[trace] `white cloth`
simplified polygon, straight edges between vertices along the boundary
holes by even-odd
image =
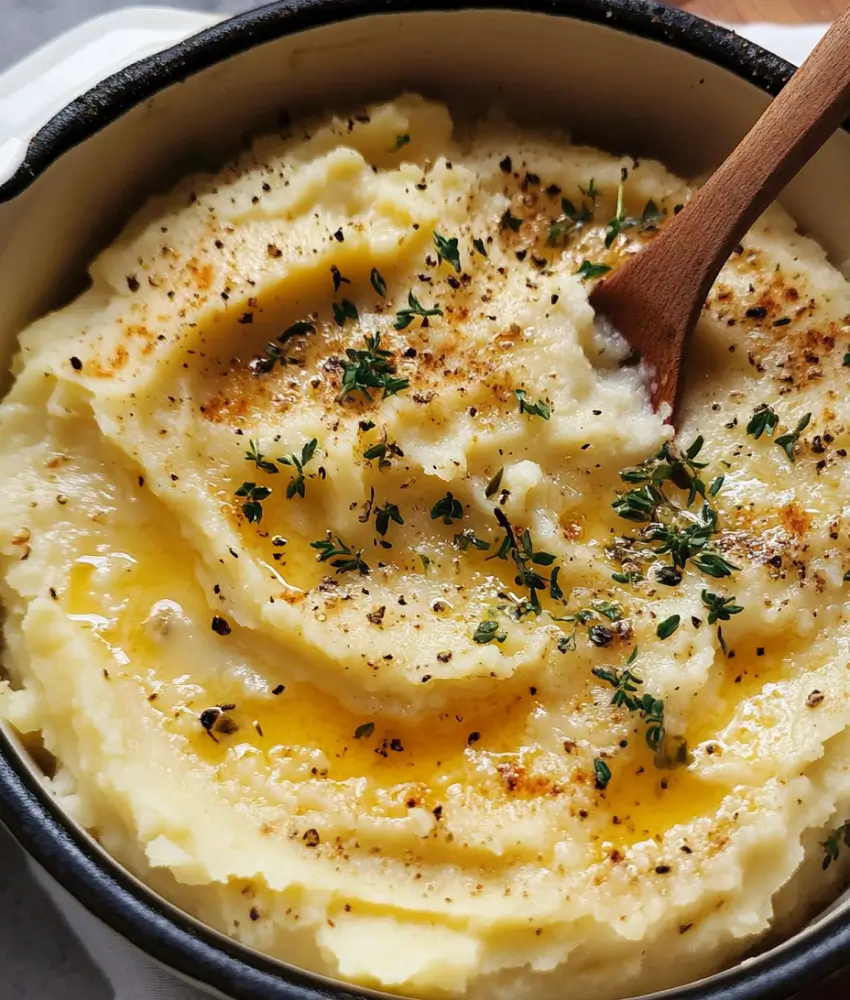
[[[112,985],[116,1000],[200,1000],[221,994],[198,989],[189,985],[156,963],[127,941],[120,937],[85,911],[72,897],[49,879],[35,864],[31,864],[34,875],[51,896],[65,919]],[[784,26],[765,24],[750,24],[734,28],[742,35],[796,64],[802,62],[825,31],[827,25]],[[70,83],[67,98],[73,97],[74,83]],[[0,150],[4,138],[0,129]],[[7,105],[11,99],[4,95]]]

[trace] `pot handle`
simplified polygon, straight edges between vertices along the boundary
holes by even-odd
[[[163,50],[221,20],[223,16],[168,8],[130,7],[92,19],[51,41],[0,75],[0,184],[12,176],[21,163],[30,139],[47,121],[69,102],[113,73],[144,57]]]

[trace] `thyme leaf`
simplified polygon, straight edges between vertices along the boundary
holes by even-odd
[[[438,261],[444,261],[450,265],[457,273],[461,273],[461,265],[457,238],[446,238],[434,231],[434,242],[438,256]]]
[[[341,390],[336,400],[341,402],[351,393],[358,391],[369,401],[373,401],[369,389],[381,389],[385,398],[407,388],[410,384],[408,379],[396,377],[396,367],[391,361],[392,353],[380,347],[380,332],[372,335],[365,335],[366,350],[346,349],[347,361],[343,363],[343,374]]]
[[[479,623],[473,634],[473,641],[480,644],[487,644],[493,641],[501,643],[507,639],[507,633],[501,629],[498,621],[492,620],[486,620]]]
[[[290,481],[287,487],[286,495],[289,500],[296,495],[305,498],[305,481],[304,468],[314,457],[317,446],[317,439],[313,438],[303,446],[300,457],[294,454],[279,458],[278,463],[296,468],[297,473]]]
[[[271,488],[259,486],[252,482],[245,482],[235,491],[235,496],[244,499],[241,510],[249,523],[261,523],[263,515],[262,502],[272,493]]]
[[[763,403],[757,406],[746,428],[746,433],[757,440],[764,434],[768,436],[772,436],[779,420],[777,413],[767,404]]]
[[[400,330],[404,329],[412,323],[415,316],[419,316],[425,318],[433,316],[442,316],[444,311],[439,307],[435,307],[428,309],[422,305],[411,290],[408,296],[408,307],[397,312],[396,320],[394,326],[395,330]]]
[[[362,549],[355,552],[338,536],[328,531],[326,539],[310,542],[311,547],[318,551],[317,560],[321,562],[331,561],[331,566],[335,568],[338,574],[346,572],[355,571],[364,576],[370,574],[370,568],[362,558]]]
[[[803,416],[792,431],[775,439],[775,444],[783,449],[791,462],[795,463],[795,448],[801,433],[808,427],[813,413],[809,412]]]
[[[463,506],[461,502],[449,491],[446,495],[433,506],[431,512],[431,518],[434,519],[442,518],[444,524],[451,525],[454,520],[462,519],[464,515]]]
[[[527,413],[534,416],[538,416],[548,421],[551,415],[550,403],[542,398],[536,402],[531,402],[525,390],[515,388],[514,393],[519,403],[519,409],[520,413]]]
[[[576,271],[573,273],[586,280],[600,277],[609,272],[612,268],[606,264],[594,263],[585,259]]]
[[[266,460],[264,455],[259,451],[259,442],[253,439],[249,439],[249,449],[245,453],[245,458],[250,461],[253,461],[258,469],[269,474],[277,474],[279,471],[277,467],[273,462]]]

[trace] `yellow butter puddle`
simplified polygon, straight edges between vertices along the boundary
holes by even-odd
[[[422,719],[387,719],[355,713],[313,685],[289,681],[285,667],[270,661],[250,664],[268,682],[268,693],[252,694],[219,663],[154,640],[144,623],[156,601],[174,601],[199,630],[209,630],[210,608],[199,585],[189,576],[185,545],[176,537],[156,547],[156,558],[137,559],[121,551],[82,557],[74,563],[64,605],[69,617],[107,642],[122,676],[139,684],[139,692],[160,714],[164,732],[186,736],[185,753],[228,776],[235,763],[249,754],[252,766],[273,779],[283,760],[300,765],[285,771],[285,779],[294,782],[366,780],[359,802],[385,815],[402,815],[414,805],[432,811],[445,803],[447,788],[457,783],[470,793],[466,805],[492,810],[511,802],[533,808],[535,802],[551,802],[564,834],[596,844],[597,857],[611,856],[642,840],[660,840],[669,829],[704,816],[714,817],[728,789],[701,781],[689,768],[659,769],[638,725],[627,748],[608,759],[613,777],[605,791],[596,788],[590,759],[577,769],[573,761],[536,745],[527,735],[529,715],[547,713],[545,704],[527,689],[508,686],[492,695]],[[243,652],[250,633],[235,626],[223,649],[232,654],[237,639]],[[96,574],[111,566],[106,584]],[[201,715],[213,709],[204,726]]]

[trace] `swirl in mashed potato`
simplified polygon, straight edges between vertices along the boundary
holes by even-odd
[[[7,673],[0,709],[26,740],[39,737],[58,763],[48,785],[117,859],[177,904],[244,943],[310,969],[391,992],[555,999],[568,976],[576,996],[599,1000],[670,986],[720,969],[831,893],[844,870],[843,825],[850,815],[847,424],[848,283],[778,208],[762,219],[724,270],[705,307],[686,380],[679,437],[649,407],[639,359],[595,330],[588,289],[655,235],[688,199],[689,188],[655,162],[618,158],[494,118],[455,127],[445,107],[409,95],[354,116],[302,123],[262,140],[214,176],[193,177],[148,205],[93,265],[90,289],[22,334],[13,388],[0,409],[0,528]]]

